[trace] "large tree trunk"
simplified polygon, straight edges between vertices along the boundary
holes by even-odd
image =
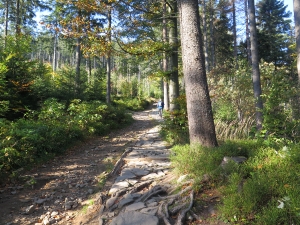
[[[187,102],[187,108],[189,129],[190,141],[191,144],[200,144],[204,146],[214,147],[217,146],[217,142],[212,110],[207,81],[204,58],[202,36],[200,28],[200,19],[198,5],[198,0],[178,0],[180,24],[183,69]]]
[[[298,84],[300,87],[300,4],[299,0],[294,0],[293,2],[294,12],[295,30],[296,43],[297,55],[297,64],[298,80]]]
[[[255,17],[255,15],[254,0],[248,0],[249,13],[250,31],[251,50],[252,62],[252,76],[254,95],[255,99],[256,115],[256,126],[257,130],[261,130],[262,129],[263,117],[262,111],[263,107],[263,104],[261,96],[262,93],[261,88],[260,78],[259,63],[258,52],[257,35]]]
[[[178,108],[178,106],[175,101],[178,98],[179,94],[179,89],[178,68],[178,40],[177,19],[177,4],[176,0],[175,0],[171,2],[172,6],[172,9],[169,9],[172,19],[170,20],[169,27],[169,43],[172,47],[172,50],[170,60],[170,69],[171,71],[169,83],[169,94],[170,108],[169,106],[170,111],[173,111]]]

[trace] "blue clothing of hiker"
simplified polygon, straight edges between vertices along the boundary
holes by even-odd
[[[157,104],[158,112],[158,113],[162,119],[162,113],[164,106],[164,102],[160,99]]]

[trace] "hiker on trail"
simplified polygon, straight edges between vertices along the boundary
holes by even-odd
[[[164,103],[160,98],[157,104],[158,112],[158,113],[161,118],[162,118],[162,112],[164,107]]]

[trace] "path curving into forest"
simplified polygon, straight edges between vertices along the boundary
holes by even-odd
[[[162,141],[159,135],[159,125],[161,120],[158,115],[156,109],[153,108],[145,111],[133,113],[134,123],[126,128],[113,132],[106,137],[100,137],[92,139],[69,151],[64,156],[58,157],[46,164],[22,175],[20,181],[7,185],[0,189],[0,225],[25,225],[66,224],[70,225],[85,224],[109,224],[113,225],[122,224],[146,224],[158,224],[163,221],[167,224],[182,224],[186,212],[193,202],[193,193],[188,182],[180,193],[174,194],[177,186],[175,177],[172,173],[169,157],[170,151],[166,143]],[[169,207],[173,210],[165,210]]]

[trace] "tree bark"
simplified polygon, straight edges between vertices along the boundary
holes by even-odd
[[[204,146],[213,147],[218,146],[216,136],[214,122],[206,75],[203,47],[202,36],[200,28],[200,20],[198,4],[198,0],[178,0],[180,24],[181,40],[182,51],[183,69],[187,102],[187,108],[189,129],[190,141],[191,144],[200,144]]]
[[[21,11],[20,0],[17,0],[16,5],[16,22],[15,29],[16,35],[20,35],[21,33]]]
[[[248,0],[244,0],[245,14],[245,18],[246,34],[246,49],[248,64],[251,65],[251,54],[250,37],[249,23],[248,12]]]
[[[53,71],[56,72],[57,68],[57,61],[58,63],[57,59],[57,55],[58,39],[58,34],[55,30],[54,38],[53,55],[53,63],[52,68],[53,66]]]
[[[169,65],[170,63],[170,70],[171,70],[169,82],[169,99],[170,105],[169,110],[173,111],[178,108],[178,106],[175,101],[178,97],[179,95],[179,89],[178,68],[178,36],[177,23],[177,19],[178,9],[176,0],[175,0],[171,2],[172,9],[168,8],[172,18],[170,21],[169,25],[169,43],[171,47],[172,45],[172,50]]]
[[[237,37],[236,20],[236,11],[235,0],[232,0],[232,8],[233,24],[233,34],[234,44],[233,57],[234,55],[235,68],[238,69],[238,65],[237,50]]]
[[[214,27],[214,22],[213,24],[214,18],[214,5],[213,0],[210,0],[209,10],[210,18],[210,50],[210,69],[216,68],[215,67],[216,65],[215,46]]]
[[[78,97],[80,96],[80,72],[81,56],[81,40],[82,39],[78,38],[76,40],[76,49],[75,56],[76,70],[75,87],[75,96]]]
[[[6,46],[6,41],[8,33],[8,24],[9,20],[8,22],[9,16],[9,0],[6,0],[5,5],[5,21],[4,36],[4,49]]]
[[[167,30],[166,13],[167,15],[166,6],[166,0],[164,0],[163,3],[163,18],[162,25],[163,23],[162,31],[162,35],[163,43],[166,44],[167,42]],[[164,77],[164,106],[165,110],[169,110],[169,90],[168,85],[169,85],[168,81],[168,77]],[[162,63],[163,71],[165,74],[168,70],[168,65],[167,54],[165,50],[163,53],[163,61]]]
[[[249,13],[250,33],[251,48],[252,62],[252,76],[254,95],[255,99],[256,115],[256,126],[257,130],[262,130],[263,116],[262,112],[263,108],[263,104],[261,96],[262,92],[261,89],[260,76],[259,63],[258,52],[257,35],[255,17],[255,15],[254,0],[248,0]]]
[[[298,84],[300,87],[300,4],[299,0],[294,0],[293,3],[294,12],[295,30],[296,43],[297,55],[297,64],[298,80]]]
[[[206,13],[206,0],[201,1],[203,2],[203,10],[202,14],[203,32],[204,50],[205,60],[206,71],[209,72],[210,70],[209,66],[208,51],[207,34],[207,30]]]
[[[108,18],[108,43],[109,47],[107,55],[107,62],[106,66],[107,70],[107,82],[106,101],[109,105],[111,102],[111,51],[110,47],[111,41],[111,24],[112,20],[111,15],[111,6],[109,6],[108,11],[107,20]]]

